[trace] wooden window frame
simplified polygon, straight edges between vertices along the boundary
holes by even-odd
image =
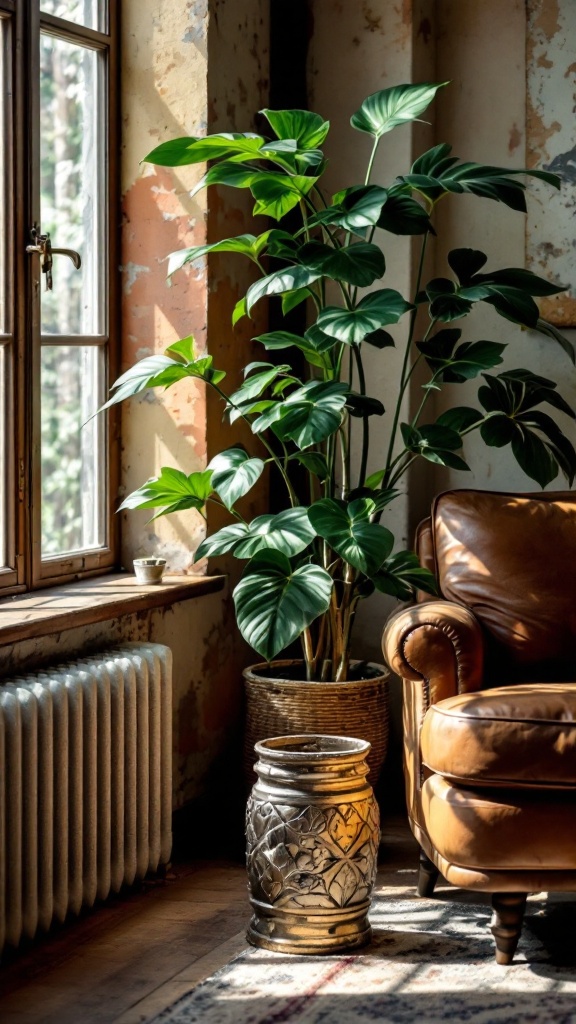
[[[40,494],[40,350],[39,295],[41,272],[38,258],[26,255],[32,225],[39,222],[39,89],[29,87],[29,82],[39,82],[39,52],[37,41],[41,30],[53,30],[56,35],[107,53],[107,75],[101,98],[106,116],[103,195],[108,205],[105,336],[70,338],[70,344],[83,345],[108,345],[106,389],[118,373],[120,344],[120,98],[119,78],[120,0],[110,0],[107,32],[101,32],[40,12],[40,0],[24,3],[13,0],[0,0],[0,17],[8,16],[11,30],[9,69],[13,94],[12,131],[6,149],[11,155],[8,177],[13,201],[8,245],[12,253],[12,279],[13,339],[12,372],[6,397],[6,428],[13,427],[15,456],[8,475],[6,512],[10,568],[0,571],[0,596],[35,589],[109,572],[119,563],[119,522],[115,514],[119,484],[119,414],[113,409],[107,417],[105,450],[107,480],[105,514],[105,547],[40,559]],[[54,343],[66,344],[66,338],[54,335]]]

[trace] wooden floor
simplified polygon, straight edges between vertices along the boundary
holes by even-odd
[[[244,933],[250,916],[244,866],[240,861],[220,860],[211,862],[197,861],[175,865],[166,881],[147,884],[135,892],[118,897],[8,959],[0,967],[0,1024],[144,1024],[245,948]],[[379,881],[387,885],[387,874],[404,866],[407,872],[416,868],[417,849],[402,819],[385,822]]]

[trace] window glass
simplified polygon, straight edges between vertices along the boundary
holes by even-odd
[[[9,211],[11,194],[8,159],[11,148],[11,121],[7,101],[9,93],[9,60],[10,24],[8,20],[0,17],[0,82],[2,86],[0,96],[0,136],[4,143],[0,148],[0,568],[8,565],[12,554],[8,536],[7,498],[9,491],[9,481],[12,477],[13,438],[8,435],[8,417],[9,387],[8,374],[12,349],[11,335],[13,320],[11,313],[9,287],[9,262],[11,258],[11,217]]]
[[[100,307],[104,290],[98,274],[106,269],[101,258],[102,227],[98,220],[103,206],[99,201],[102,149],[99,145],[98,120],[98,72],[99,56],[97,51],[45,34],[41,35],[40,130],[41,231],[50,233],[52,248],[69,248],[80,255],[83,264],[78,271],[69,256],[53,253],[53,290],[42,289],[42,332],[62,335],[99,334],[103,329]]]
[[[10,147],[4,143],[0,148],[0,335],[5,334],[9,331],[7,284],[8,279],[7,265],[9,237],[8,222],[8,202],[7,159]],[[10,128],[5,101],[8,81],[6,63],[6,58],[9,26],[6,19],[0,18],[0,82],[1,86],[0,115],[0,138],[8,141]]]
[[[40,9],[42,13],[53,15],[93,29],[105,31],[106,4],[104,0],[41,0]]]
[[[89,421],[103,400],[103,352],[99,346],[46,346],[42,347],[41,370],[42,408],[41,459],[42,493],[42,556],[47,557],[104,546],[105,541],[103,512],[106,505],[102,416]]]
[[[7,384],[6,377],[6,346],[2,345],[0,349],[0,567],[6,566],[8,561],[7,540],[8,531],[7,516],[7,475],[8,471],[7,460],[7,451],[8,447],[6,411]]]

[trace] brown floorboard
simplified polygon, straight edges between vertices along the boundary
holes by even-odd
[[[246,948],[244,934],[250,915],[244,866],[239,862],[220,860],[176,864],[167,879],[124,893],[14,954],[9,954],[0,968],[0,1024],[143,1024]],[[415,876],[418,851],[403,819],[396,819],[385,822],[378,884],[410,884]],[[402,875],[386,876],[402,867]]]

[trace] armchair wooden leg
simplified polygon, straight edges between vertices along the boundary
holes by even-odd
[[[527,893],[492,893],[492,903],[493,913],[490,928],[496,942],[496,962],[501,965],[507,965],[511,963],[519,941],[527,897]]]
[[[417,892],[420,897],[428,897],[432,896],[439,875],[439,870],[425,853],[423,849],[420,849],[419,864],[419,872],[417,884]]]

